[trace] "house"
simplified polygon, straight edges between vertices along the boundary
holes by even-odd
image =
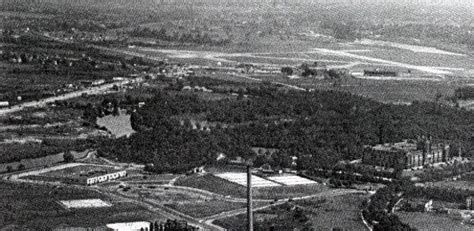
[[[9,107],[10,106],[8,101],[0,101],[0,107]]]

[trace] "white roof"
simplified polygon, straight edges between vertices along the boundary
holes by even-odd
[[[135,222],[117,223],[107,224],[106,227],[112,229],[116,231],[140,231],[141,228],[146,229],[144,228],[149,228],[150,224],[150,222],[144,221],[137,221],[139,222]]]

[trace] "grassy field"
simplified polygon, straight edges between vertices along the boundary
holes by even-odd
[[[205,190],[224,195],[229,195],[235,197],[246,198],[246,187],[233,183],[210,174],[202,176],[190,176],[179,179],[175,184],[178,185],[186,186]],[[255,198],[264,199],[276,199],[291,198],[314,194],[327,190],[329,189],[325,186],[317,184],[313,184],[309,185],[288,186],[272,187],[254,188],[253,193]]]
[[[52,177],[69,177],[78,176],[82,173],[86,173],[96,171],[108,171],[106,172],[113,171],[120,171],[118,170],[117,170],[112,167],[95,166],[91,165],[80,165],[82,166],[78,166],[67,168],[65,168],[57,170],[44,173],[41,175]]]
[[[336,227],[340,227],[344,230],[366,230],[366,229],[359,215],[361,203],[367,199],[367,195],[359,194],[351,194],[349,195],[340,196],[332,198],[328,198],[325,200],[315,199],[307,201],[297,201],[296,203],[301,206],[310,213],[309,217],[315,230],[331,230]]]
[[[135,132],[131,126],[130,115],[126,114],[123,110],[120,115],[116,116],[112,115],[105,116],[101,118],[98,118],[96,123],[100,126],[104,126],[109,131],[116,137],[128,136],[134,133]]]
[[[453,230],[460,231],[469,230],[473,230],[474,226],[470,226],[462,224],[460,219],[458,220],[451,218],[444,214],[425,213],[417,212],[396,212],[402,222],[409,224],[412,227],[416,228],[421,231],[430,231]]]
[[[202,218],[223,212],[243,208],[247,205],[244,203],[234,203],[217,200],[209,200],[207,201],[200,201],[196,202],[192,201],[183,203],[181,202],[166,204],[164,205],[179,211],[196,218]]]
[[[95,227],[114,222],[122,222],[139,220],[162,219],[143,208],[126,202],[113,200],[95,192],[78,189],[70,189],[54,186],[30,185],[20,184],[0,183],[0,228],[11,224],[14,230],[50,230],[60,225],[79,227]],[[109,202],[114,205],[109,208],[99,208],[66,210],[57,203],[58,200],[87,199],[96,198]]]

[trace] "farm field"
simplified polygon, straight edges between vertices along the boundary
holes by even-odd
[[[444,230],[448,230],[465,231],[472,230],[474,227],[468,225],[462,224],[460,219],[458,220],[451,218],[444,214],[425,213],[417,212],[396,212],[396,216],[397,214],[401,221],[408,224],[412,227],[416,228],[421,231]]]

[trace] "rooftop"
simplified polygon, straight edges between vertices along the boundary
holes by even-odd
[[[393,143],[379,144],[372,147],[373,150],[386,151],[398,152],[399,151],[416,151],[417,149],[417,145],[415,141],[409,140],[404,140],[403,142],[395,143]]]

